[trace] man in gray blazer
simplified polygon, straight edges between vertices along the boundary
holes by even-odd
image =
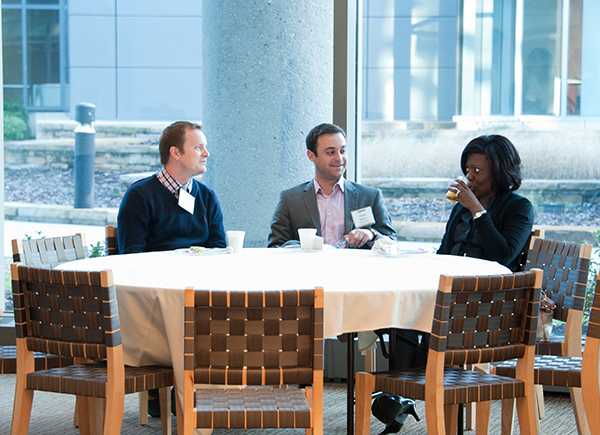
[[[299,241],[298,228],[317,228],[317,235],[324,237],[324,243],[340,247],[369,248],[377,237],[387,236],[395,240],[396,234],[385,206],[381,192],[377,189],[361,185],[344,179],[343,175],[347,164],[345,132],[336,125],[324,123],[316,126],[308,134],[306,138],[307,157],[315,166],[315,175],[314,179],[282,192],[273,217],[268,242],[268,247],[278,247],[290,242]]]

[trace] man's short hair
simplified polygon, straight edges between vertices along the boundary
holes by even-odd
[[[340,133],[345,137],[346,135],[343,129],[335,124],[327,123],[323,123],[318,125],[311,129],[306,138],[306,149],[312,151],[317,156],[317,142],[319,137],[326,134],[336,134]]]
[[[170,154],[170,148],[174,146],[183,153],[183,145],[185,141],[185,135],[187,130],[194,129],[202,130],[202,126],[196,123],[185,121],[175,121],[164,129],[161,134],[159,144],[160,161],[163,166],[168,162]]]

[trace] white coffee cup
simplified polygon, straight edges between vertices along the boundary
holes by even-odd
[[[226,231],[227,244],[229,248],[231,248],[233,252],[240,252],[243,248],[245,233],[245,231],[229,230],[231,231]]]
[[[324,249],[323,248],[323,237],[317,236],[315,235],[313,238],[313,244],[312,249],[316,251]]]
[[[316,235],[316,228],[299,228],[298,232],[300,240],[301,249],[305,251],[310,251],[313,249],[314,239]]]

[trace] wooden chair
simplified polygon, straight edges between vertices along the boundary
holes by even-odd
[[[105,249],[106,255],[117,255],[118,253],[117,232],[117,228],[112,225],[105,225]]]
[[[305,428],[307,434],[321,435],[323,431],[323,289],[310,290],[229,292],[185,289],[185,306],[183,434],[192,435],[194,428]],[[235,387],[219,389],[194,388],[194,384],[217,384]]]
[[[543,239],[545,235],[545,231],[542,229],[533,229],[519,257],[519,266],[517,272],[524,271],[527,263],[527,259],[530,247],[532,246],[532,240],[535,238]],[[476,425],[474,405],[472,402],[470,405],[466,405],[465,414],[465,430],[474,430]],[[490,370],[489,364],[485,364],[474,368],[478,370],[489,372]],[[467,364],[466,368],[473,369],[473,367]]]
[[[533,364],[542,272],[538,270],[505,275],[466,277],[441,276],[436,301],[426,370],[419,369],[376,373],[359,372],[356,376],[356,434],[369,435],[369,422],[372,391],[377,390],[425,401],[427,432],[432,435],[456,434],[458,408],[460,404],[477,402],[477,433],[486,434],[490,410],[490,401],[508,398],[517,398],[521,434],[536,434],[533,394]],[[462,369],[464,365],[506,360],[518,357],[516,379]]]
[[[13,239],[11,244],[13,261],[30,266],[51,268],[63,262],[79,259],[87,257],[84,240],[81,234],[75,234],[69,236],[19,240]],[[34,352],[35,370],[45,370],[71,364],[72,360],[67,359],[41,352]],[[0,346],[0,374],[16,374],[16,347],[9,345]]]
[[[173,369],[160,367],[124,367],[116,298],[111,272],[75,272],[33,268],[13,263],[11,267],[17,341],[17,373],[11,435],[25,435],[28,431],[34,390],[77,395],[82,398],[79,408],[79,420],[81,433],[89,433],[96,420],[93,411],[99,400],[104,404],[103,435],[120,433],[124,404],[124,394],[134,393],[152,388],[161,388],[165,393],[173,382]],[[69,358],[82,358],[105,362],[34,371],[33,351],[43,351]],[[170,434],[170,418],[164,417],[163,422],[163,434]]]
[[[117,229],[114,225],[105,225],[105,255],[118,255]],[[140,425],[148,425],[148,409],[149,395],[147,390],[139,393],[138,397],[139,421]]]
[[[544,270],[542,287],[546,293],[556,304],[553,314],[553,319],[565,322],[565,337],[552,336],[549,340],[541,340],[536,342],[536,355],[547,356],[551,358],[536,358],[536,367],[541,367],[546,361],[549,365],[548,369],[553,370],[554,360],[551,356],[565,356],[582,357],[582,344],[586,342],[582,337],[582,324],[584,303],[592,249],[591,245],[586,244],[580,245],[571,243],[533,238],[527,259],[526,270],[537,268]],[[569,388],[575,414],[579,434],[585,434],[590,433],[586,425],[584,405],[581,389],[577,387]],[[512,434],[512,424],[514,403],[510,400],[503,402],[502,411],[502,419],[503,435]],[[542,378],[536,380],[539,415],[543,418],[543,385],[554,385],[554,381]],[[502,364],[501,373],[508,373]]]
[[[600,361],[599,357],[600,341],[600,273],[596,278],[595,292],[590,317],[587,338],[583,358],[579,356],[568,356],[542,355],[536,356],[534,366],[534,380],[536,384],[582,389],[582,407],[580,415],[585,421],[584,429],[591,433],[596,433],[600,425],[600,400],[599,373],[598,369]],[[496,373],[508,376],[515,375],[514,365],[509,362],[501,364],[496,367]],[[578,431],[582,429],[578,420]]]

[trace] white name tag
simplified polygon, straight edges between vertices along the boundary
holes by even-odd
[[[361,228],[366,227],[375,223],[373,212],[371,207],[366,207],[352,211],[351,212],[352,219],[356,228]]]
[[[195,201],[195,197],[189,193],[184,189],[180,189],[179,192],[179,196],[178,205],[185,210],[192,214],[194,213]]]

